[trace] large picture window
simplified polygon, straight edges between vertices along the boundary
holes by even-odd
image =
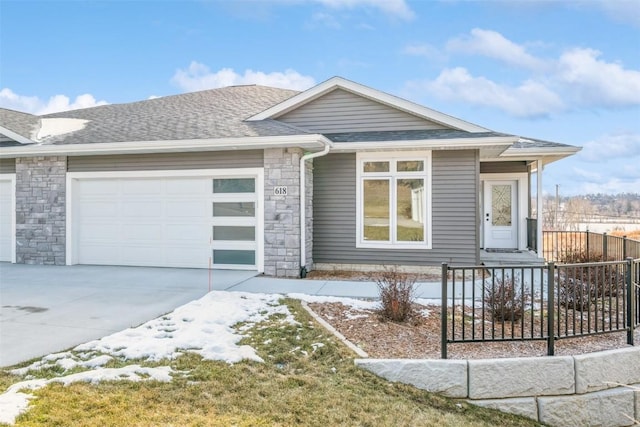
[[[366,153],[358,154],[358,216],[357,220],[358,232],[357,247],[429,248],[431,227],[430,214],[431,201],[430,188],[430,163],[431,157],[429,152],[406,152],[404,153]]]

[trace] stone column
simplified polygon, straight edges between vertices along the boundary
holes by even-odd
[[[313,268],[313,159],[306,161],[306,168],[305,175],[306,179],[305,186],[306,187],[305,202],[306,229],[305,234],[306,256],[306,266],[307,271],[311,271]]]
[[[292,148],[285,149],[279,148],[264,150],[264,169],[265,177],[264,200],[264,273],[271,276],[290,277],[298,277],[300,270],[300,206],[299,163],[302,153],[302,149]],[[287,186],[287,195],[274,195],[274,188],[278,186]]]
[[[16,263],[32,264],[65,265],[66,243],[66,180],[67,160],[65,156],[42,157],[20,158],[16,159]]]

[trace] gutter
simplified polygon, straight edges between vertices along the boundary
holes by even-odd
[[[142,153],[164,153],[192,151],[244,150],[283,147],[299,147],[311,149],[325,144],[325,138],[319,134],[308,134],[305,135],[269,136],[207,139],[168,140],[152,141],[117,142],[99,143],[64,144],[33,144],[23,146],[3,147],[0,153],[0,158],[28,157],[54,155],[76,156],[81,155],[137,154]]]
[[[311,153],[307,153],[300,158],[300,277],[305,278],[307,273],[306,262],[306,161],[328,154],[333,145],[331,141],[323,137],[321,141],[324,145],[324,147],[322,151]]]

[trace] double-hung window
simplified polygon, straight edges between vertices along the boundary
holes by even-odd
[[[361,153],[357,155],[358,179],[357,198],[357,247],[411,249],[429,249],[431,245],[431,152]]]

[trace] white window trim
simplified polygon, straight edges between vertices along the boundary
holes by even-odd
[[[356,248],[366,248],[396,250],[409,249],[417,250],[432,249],[432,151],[396,151],[392,152],[356,152],[356,166],[357,170],[356,181]],[[393,178],[404,178],[419,177],[425,179],[426,203],[425,242],[414,243],[410,242],[394,243],[390,242],[368,241],[363,241],[363,184],[364,178],[369,177],[375,178],[375,176]],[[390,167],[390,172],[368,174],[363,172],[363,163],[367,161],[401,161],[405,160],[414,161],[423,159],[425,163],[423,173],[409,172],[397,172],[394,166]],[[392,196],[390,213],[395,216],[395,197]],[[390,228],[396,222],[391,221]]]
[[[256,270],[260,272],[264,272],[264,231],[263,227],[264,221],[264,170],[260,168],[231,168],[229,169],[209,169],[175,170],[133,171],[110,171],[88,172],[68,172],[66,178],[66,265],[72,265],[77,264],[77,245],[75,241],[73,217],[74,197],[74,181],[83,179],[102,178],[147,178],[196,177],[219,178],[252,177],[256,179],[256,190],[255,194],[256,210],[256,217],[252,219],[256,227],[256,266],[241,266],[217,264],[213,268],[220,269],[231,268],[239,270]]]

